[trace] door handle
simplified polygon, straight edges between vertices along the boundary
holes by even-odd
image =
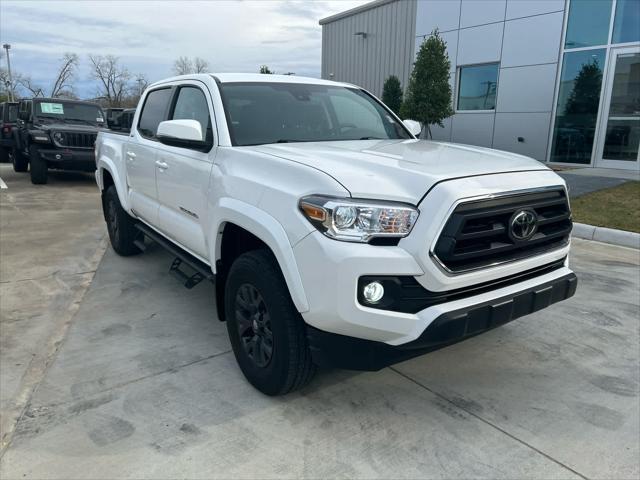
[[[128,159],[132,160],[136,158],[136,154],[133,152],[128,151],[127,150],[126,155],[128,158]]]
[[[168,169],[168,164],[162,161],[158,160],[155,163],[157,167],[161,169],[162,170],[164,170]]]

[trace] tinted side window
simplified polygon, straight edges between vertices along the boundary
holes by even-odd
[[[159,123],[165,119],[167,108],[171,98],[172,89],[168,88],[151,91],[146,97],[140,117],[138,128],[139,133],[148,138],[154,138],[156,134]]]
[[[16,121],[17,117],[17,105],[13,104],[14,105],[6,105],[6,109],[8,110],[6,114],[6,118],[8,122],[14,123]]]
[[[211,143],[212,139],[212,132],[210,115],[205,95],[199,88],[187,86],[180,88],[172,116],[172,120],[187,119],[199,121],[206,141]]]

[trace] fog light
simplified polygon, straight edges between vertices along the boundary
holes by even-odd
[[[384,295],[384,288],[381,283],[375,281],[366,285],[363,289],[363,296],[366,301],[373,304],[377,303],[381,300]]]

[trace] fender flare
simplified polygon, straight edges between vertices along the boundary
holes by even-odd
[[[294,304],[299,312],[303,313],[309,310],[309,306],[291,244],[283,227],[276,219],[264,211],[250,204],[224,196],[211,211],[215,212],[215,217],[211,223],[211,234],[209,238],[215,239],[214,244],[210,244],[210,258],[216,259],[212,264],[215,273],[215,262],[220,259],[221,254],[222,232],[226,223],[232,223],[248,231],[264,242],[272,251],[281,269]]]
[[[96,181],[101,192],[104,190],[104,184],[103,171],[107,171],[112,177],[120,203],[124,210],[131,213],[124,189],[120,177],[114,172],[118,171],[114,163],[111,159],[105,157],[101,157],[97,164],[96,177]]]

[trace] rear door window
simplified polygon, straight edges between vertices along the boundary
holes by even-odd
[[[165,88],[152,91],[147,95],[143,106],[138,125],[138,130],[141,135],[147,138],[154,139],[156,135],[159,123],[166,119],[168,107],[172,94],[172,88]]]

